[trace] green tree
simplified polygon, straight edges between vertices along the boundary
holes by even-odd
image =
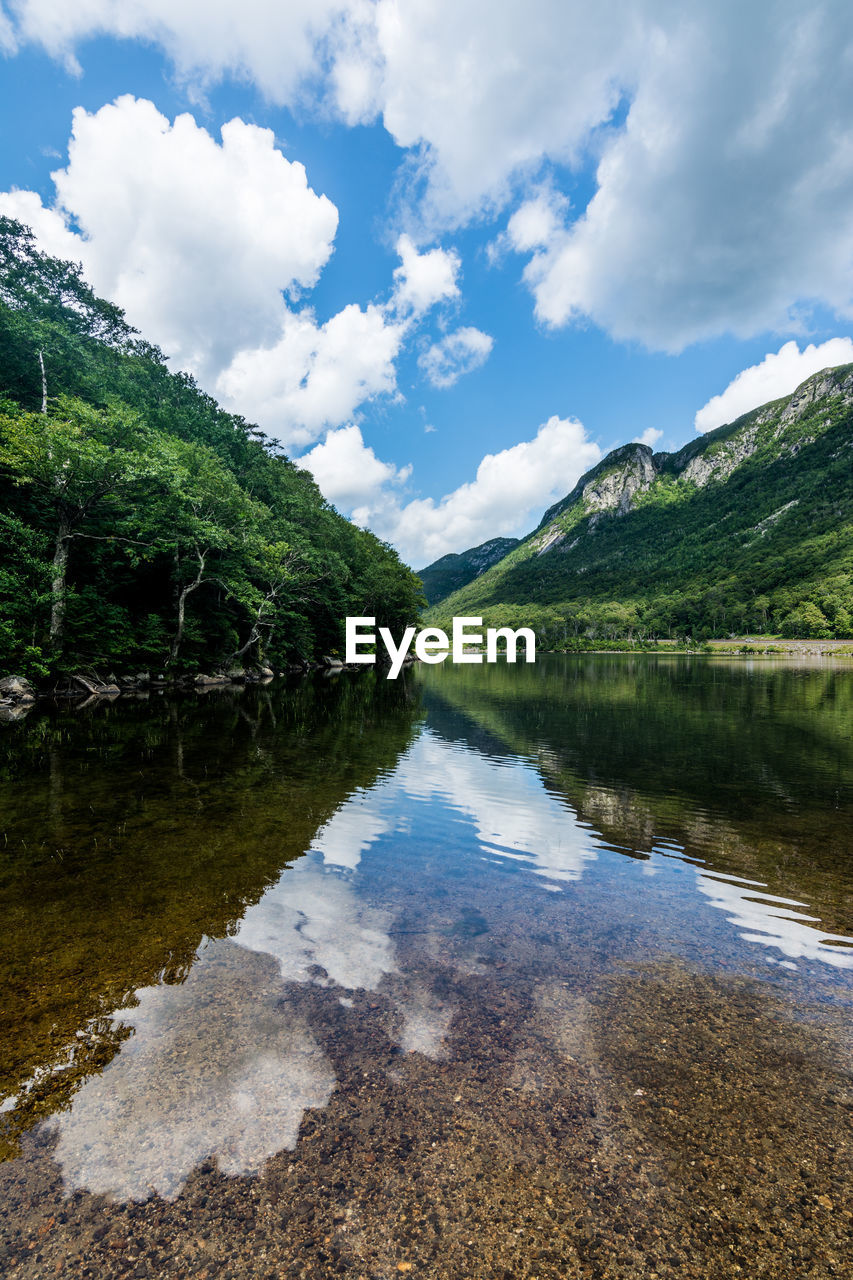
[[[787,638],[817,639],[828,638],[831,634],[827,619],[823,613],[813,601],[805,601],[800,604],[785,617],[781,626],[781,634]]]
[[[95,522],[109,515],[118,516],[117,503],[151,471],[138,447],[140,427],[137,418],[121,404],[101,411],[76,399],[61,396],[49,412],[0,414],[0,465],[12,475],[16,484],[34,488],[51,514],[53,529],[49,647],[55,657],[62,652],[66,610],[69,553],[73,540],[81,538],[113,540],[121,535],[115,532],[99,532]]]
[[[254,426],[220,408],[186,373],[173,374],[159,349],[135,335],[119,309],[95,296],[76,265],[42,255],[27,227],[0,217],[0,398],[0,500],[0,661],[9,670],[37,669],[39,649],[51,648],[53,664],[128,667],[169,662],[173,667],[216,664],[250,656],[283,663],[291,655],[306,658],[342,644],[344,618],[372,602],[383,623],[396,628],[417,620],[421,600],[418,580],[389,547],[344,519],[325,502],[312,477],[281,454]]]

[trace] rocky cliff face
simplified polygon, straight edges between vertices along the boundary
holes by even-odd
[[[547,529],[552,522],[579,502],[584,502],[586,512],[617,511],[623,513],[630,509],[634,496],[648,488],[657,473],[656,457],[648,446],[632,443],[612,451],[599,463],[583,476],[571,492],[545,512],[537,531]]]
[[[845,408],[853,403],[853,370],[848,366],[844,366],[839,369],[828,369],[815,374],[799,386],[786,403],[779,420],[783,427],[789,422],[802,418],[808,410],[816,401],[840,398]],[[773,406],[767,406],[765,410],[760,411],[759,416],[763,417]]]
[[[846,366],[839,369],[822,371],[812,376],[799,386],[791,396],[768,404],[730,425],[722,427],[706,436],[707,444],[697,452],[694,443],[671,456],[674,472],[700,488],[712,481],[724,481],[762,446],[770,446],[780,456],[786,453],[796,454],[804,445],[812,442],[828,422],[816,423],[808,432],[797,430],[796,426],[817,403],[824,402],[835,409],[853,406],[853,371]]]
[[[654,463],[652,451],[647,445],[635,444],[618,451],[618,459],[612,454],[607,458],[615,462],[614,466],[583,486],[581,497],[587,511],[592,513],[609,512],[624,514],[633,507],[635,496],[647,490],[658,474]]]
[[[652,450],[646,445],[633,443],[613,451],[599,464],[584,476],[569,496],[547,512],[533,538],[533,549],[538,556],[565,543],[572,528],[579,518],[589,516],[589,530],[593,530],[603,515],[623,516],[634,507],[637,496],[647,491],[657,477],[658,471]]]
[[[512,548],[518,544],[518,539],[510,538],[495,538],[466,553],[468,561],[476,571],[476,577],[506,555]]]
[[[589,517],[585,533],[594,533],[603,515],[623,516],[636,507],[638,498],[649,491],[660,477],[669,476],[678,482],[700,489],[713,482],[724,482],[742,465],[762,449],[775,456],[797,453],[818,436],[830,418],[812,419],[807,430],[798,429],[798,423],[818,405],[826,405],[828,413],[853,406],[853,369],[846,365],[838,369],[820,371],[801,384],[790,397],[770,403],[710,433],[673,454],[657,453],[642,444],[629,444],[611,452],[597,466],[583,476],[571,494],[547,512],[532,539],[532,550],[538,555],[567,546],[576,547],[579,539],[568,540],[569,531],[584,517]]]

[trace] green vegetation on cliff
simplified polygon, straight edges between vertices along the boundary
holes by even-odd
[[[369,614],[396,630],[415,620],[422,602],[418,580],[389,546],[347,521],[325,502],[311,476],[288,460],[255,427],[224,411],[185,374],[170,372],[160,350],[137,337],[118,308],[94,296],[77,267],[40,254],[28,229],[11,219],[0,219],[0,671],[41,675],[86,666],[103,669],[169,668],[173,671],[308,658],[342,647],[346,614]]]
[[[656,453],[637,443],[614,451],[582,478],[570,495],[549,510],[536,530],[485,572],[431,607],[430,620],[441,626],[453,615],[483,615],[486,626],[532,624],[546,644],[569,648],[594,642],[689,637],[704,639],[748,632],[800,638],[853,637],[853,365],[813,375],[791,396],[762,407],[694,441],[675,454]]]

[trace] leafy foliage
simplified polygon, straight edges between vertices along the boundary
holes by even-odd
[[[9,218],[0,218],[0,600],[0,669],[39,675],[76,667],[188,669],[263,661],[278,664],[342,650],[345,615],[375,613],[383,624],[400,628],[416,620],[422,601],[419,581],[387,544],[350,524],[324,501],[314,481],[241,417],[226,413],[185,374],[172,374],[158,348],[138,338],[119,309],[95,296],[77,267],[39,253],[30,230]]]

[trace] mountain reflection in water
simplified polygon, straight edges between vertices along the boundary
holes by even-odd
[[[443,1127],[423,1099],[448,1070],[480,1094],[481,1124],[497,1090],[510,1116],[523,1104],[557,1135],[560,1079],[587,1072],[600,1114],[619,1116],[629,1098],[641,1125],[649,1085],[636,1083],[684,1027],[718,1026],[719,1044],[706,1047],[745,1099],[772,1079],[752,1041],[775,1025],[784,1041],[803,1034],[801,1074],[789,1075],[784,1107],[809,1109],[806,1076],[820,1070],[848,1088],[849,1049],[842,1030],[849,1007],[853,945],[850,928],[853,674],[683,662],[554,659],[535,670],[419,671],[382,707],[359,678],[341,677],[337,692],[275,691],[265,718],[246,693],[222,696],[213,713],[184,704],[144,746],[163,806],[124,834],[115,877],[152,829],[175,838],[213,846],[193,876],[176,884],[153,859],[145,897],[170,892],[172,915],[163,927],[153,910],[129,957],[144,979],[118,999],[108,969],[124,920],[107,865],[83,866],[101,895],[92,977],[95,1004],[75,1029],[79,1052],[62,1034],[7,1056],[4,1116],[23,1186],[47,1160],[59,1175],[56,1196],[91,1192],[117,1204],[179,1201],[205,1167],[216,1177],[270,1176],[282,1152],[307,1161],[311,1137],[328,1124],[337,1181],[353,1178],[347,1152],[368,1111],[364,1093],[404,1090],[412,1142],[436,1145]],[[71,808],[41,815],[54,840],[85,831],[81,809],[97,795],[111,759],[74,778]],[[64,948],[74,943],[76,887],[69,883],[69,919],[54,896],[55,990],[40,996],[47,1010],[71,1008]],[[11,787],[48,773],[69,805],[61,741],[50,760],[10,765]],[[341,1238],[341,1258],[382,1262],[384,1224],[370,1221],[361,1244]],[[807,1127],[846,1160],[836,1114],[815,1106]],[[253,843],[255,885],[234,893],[236,869]],[[529,1167],[568,1177],[547,1142]],[[676,1116],[701,1106],[682,1083],[670,1085]],[[701,1048],[679,1047],[688,1071],[702,1071]],[[607,1143],[618,1152],[627,1120],[611,1118]],[[554,1267],[555,1276],[579,1248],[570,1231]],[[122,761],[124,786],[140,753],[136,737]],[[724,1049],[726,1019],[738,1025],[743,1046]],[[210,754],[208,734],[227,726],[230,762],[223,741]],[[631,1066],[639,1027],[645,1025],[643,1067]],[[202,911],[191,905],[199,874],[207,877]],[[438,1244],[433,1275],[454,1274]],[[152,970],[159,928],[169,953]],[[686,1134],[666,1140],[666,1151],[695,1140]],[[174,762],[179,727],[183,736],[178,782]],[[376,1137],[378,1169],[390,1157]],[[22,892],[10,911],[31,910]]]

